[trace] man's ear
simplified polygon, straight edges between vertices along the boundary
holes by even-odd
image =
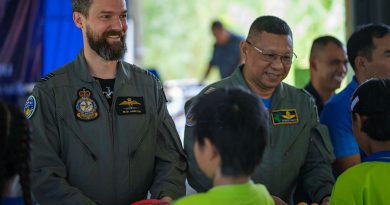
[[[362,71],[366,69],[366,67],[367,59],[365,57],[361,56],[356,56],[355,61],[354,59],[355,63],[355,67],[360,70]]]
[[[310,66],[309,64],[310,68],[309,66],[310,70],[312,70],[316,71],[317,70],[316,63],[316,59],[314,58],[310,58],[309,61]]]
[[[241,41],[240,44],[240,49],[241,53],[242,57],[241,55],[242,59],[241,58],[242,62],[245,62],[247,57],[248,47],[246,42],[245,41]]]
[[[84,16],[79,12],[73,12],[73,20],[76,26],[81,29],[83,28],[84,20],[83,22]]]

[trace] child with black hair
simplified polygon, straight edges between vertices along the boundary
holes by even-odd
[[[196,160],[199,166],[204,173],[213,180],[214,187],[206,193],[195,194],[178,200],[174,205],[189,205],[196,204],[209,205],[222,204],[251,205],[260,204],[264,205],[275,204],[265,186],[260,184],[254,184],[250,179],[250,177],[261,160],[266,144],[269,132],[268,123],[268,114],[259,99],[251,94],[239,89],[233,89],[219,88],[205,95],[201,96],[196,104],[191,111],[194,128],[194,134],[195,140],[194,149]]]
[[[0,205],[28,205],[32,204],[31,199],[30,185],[29,168],[29,160],[30,156],[29,152],[30,148],[30,135],[27,121],[22,113],[16,107],[0,102],[0,195]]]
[[[352,126],[354,135],[361,149],[368,155],[365,159],[363,163],[353,166],[340,175],[337,180],[333,190],[330,202],[331,205],[348,204],[357,204],[378,205],[390,203],[390,195],[388,189],[390,182],[390,86],[390,79],[372,78],[359,86],[355,92],[352,98],[351,108],[352,112]]]

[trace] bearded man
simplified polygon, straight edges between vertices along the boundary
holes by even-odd
[[[40,205],[50,204],[104,204],[127,205],[133,202],[147,198],[149,192],[151,197],[169,201],[185,195],[185,172],[187,164],[185,155],[173,121],[167,110],[166,99],[160,82],[152,75],[134,65],[126,63],[121,60],[126,51],[125,36],[127,29],[127,10],[125,0],[72,0],[74,24],[82,31],[84,47],[75,60],[54,71],[37,83],[25,106],[26,117],[30,119],[33,129],[32,152],[32,192]]]

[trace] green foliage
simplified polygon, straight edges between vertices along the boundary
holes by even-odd
[[[250,25],[256,17],[263,15],[276,15],[285,20],[292,28],[294,35],[294,50],[298,57],[291,69],[308,67],[308,58],[312,40],[320,35],[330,34],[337,37],[345,43],[345,11],[344,0],[321,0],[316,1],[308,0],[286,0],[270,1],[248,0],[193,0],[189,1],[177,0],[141,0],[141,6],[142,20],[141,24],[144,43],[143,65],[156,67],[164,80],[188,78],[194,78],[201,79],[206,68],[212,51],[213,38],[210,29],[210,23],[215,19],[220,19],[228,29],[244,37],[247,35]],[[300,72],[291,72],[286,81],[292,84],[304,84],[305,78],[295,80],[294,73]]]

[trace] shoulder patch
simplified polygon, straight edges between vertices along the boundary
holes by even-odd
[[[194,119],[193,113],[191,112],[191,108],[188,112],[188,114],[186,116],[186,121],[185,125],[191,127],[195,125],[196,123]]]
[[[41,78],[39,82],[43,82],[48,80],[54,76],[56,75],[54,73],[50,73],[45,76]]]
[[[36,108],[36,100],[34,96],[32,95],[30,95],[27,100],[24,107],[24,114],[27,119],[30,119],[34,113]]]

